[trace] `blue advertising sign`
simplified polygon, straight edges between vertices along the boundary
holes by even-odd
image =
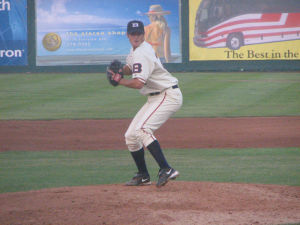
[[[0,66],[28,65],[27,54],[27,0],[0,0],[0,62]]]
[[[145,28],[145,38],[153,47],[161,58],[162,62],[166,62],[177,63],[181,62],[180,4],[180,0],[131,0],[129,5],[128,0],[88,0],[84,1],[80,0],[36,0],[37,30],[37,57],[36,61],[38,66],[61,65],[80,65],[107,64],[113,59],[119,59],[124,62],[131,46],[126,34],[127,23],[131,20],[135,19],[143,21]]]

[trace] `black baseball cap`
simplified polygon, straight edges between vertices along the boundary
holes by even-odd
[[[143,34],[145,33],[144,29],[144,25],[143,22],[137,20],[133,20],[133,21],[128,22],[127,29],[127,33],[130,34],[136,33],[137,34]]]

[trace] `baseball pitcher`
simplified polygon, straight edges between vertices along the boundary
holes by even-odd
[[[150,177],[147,168],[144,156],[144,146],[148,149],[160,168],[156,185],[158,187],[165,185],[170,179],[175,179],[180,173],[169,165],[165,157],[158,141],[153,133],[162,126],[182,105],[182,94],[178,85],[178,80],[169,73],[163,66],[151,45],[145,41],[144,25],[141,21],[133,20],[128,23],[127,28],[127,36],[132,47],[126,61],[126,65],[122,67],[120,62],[116,60],[112,62],[107,71],[107,76],[109,81],[113,86],[122,85],[129,88],[139,89],[140,93],[147,97],[147,101],[138,112],[133,119],[125,134],[125,141],[138,169],[137,174],[125,185],[134,186],[147,185],[151,184]],[[132,75],[132,79],[124,79],[124,75]]]

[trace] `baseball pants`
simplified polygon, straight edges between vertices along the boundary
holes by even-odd
[[[179,88],[174,89],[171,87],[157,95],[152,96],[148,96],[147,102],[143,106],[138,112],[133,119],[125,134],[125,140],[128,147],[129,151],[134,152],[140,150],[144,146],[146,147],[154,141],[156,140],[154,133],[157,129],[163,125],[175,112],[179,110],[181,106],[183,101],[182,94]]]

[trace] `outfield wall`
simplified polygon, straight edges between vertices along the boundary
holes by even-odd
[[[126,35],[126,27],[127,21],[134,19],[142,20],[145,24],[147,37],[151,43],[155,42],[154,37],[150,35],[154,25],[150,22],[152,17],[159,15],[168,23],[170,38],[163,41],[170,46],[169,54],[164,48],[159,49],[162,40],[153,43],[166,68],[172,71],[211,71],[300,71],[300,9],[300,1],[292,0],[265,0],[270,3],[268,11],[260,11],[261,6],[253,0],[251,4],[257,4],[258,11],[239,13],[232,9],[247,7],[249,0],[238,1],[240,6],[236,8],[236,0],[228,0],[226,5],[221,5],[222,0],[154,0],[132,0],[132,4],[128,7],[128,1],[122,0],[88,0],[84,1],[74,0],[67,1],[23,0],[0,0],[1,37],[0,42],[0,73],[17,72],[104,72],[109,62],[116,58],[124,62],[130,47]],[[226,7],[231,7],[230,15],[223,18]],[[270,8],[270,5],[279,4],[279,9]],[[280,1],[284,1],[287,7],[281,8]],[[207,26],[207,33],[203,33],[203,26]],[[242,45],[236,45],[239,40]],[[213,1],[215,5],[210,5]],[[233,8],[230,4],[235,4]]]

